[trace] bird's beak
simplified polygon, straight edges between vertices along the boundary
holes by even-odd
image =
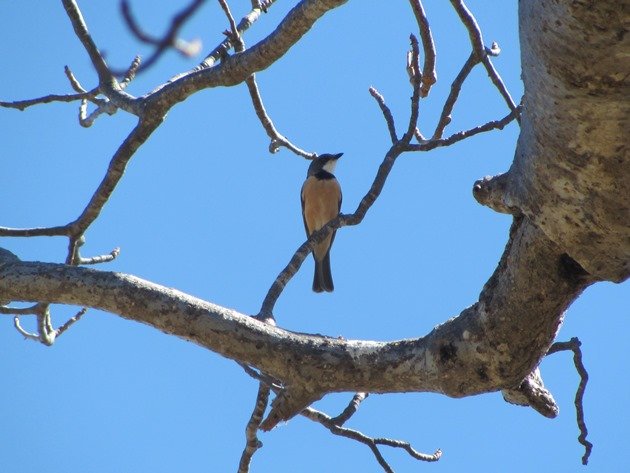
[[[331,157],[334,157],[332,158],[336,160],[340,158],[344,153],[338,153],[340,154],[336,154]]]

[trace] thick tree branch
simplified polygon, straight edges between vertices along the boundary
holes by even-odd
[[[519,11],[523,78],[525,90],[521,131],[513,164],[509,170],[503,202],[506,207],[519,209],[552,240],[558,243],[584,270],[601,279],[620,282],[630,277],[630,233],[628,222],[630,211],[630,167],[628,163],[628,131],[630,127],[627,74],[618,64],[630,48],[630,36],[622,34],[626,29],[627,17],[616,2],[554,2],[546,0],[529,0],[519,2]]]
[[[297,334],[265,324],[237,312],[131,276],[57,264],[19,262],[9,256],[4,264],[0,263],[0,300],[41,301],[99,308],[148,325],[193,342],[225,356],[254,366],[280,380],[289,388],[309,393],[311,400],[330,392],[384,392],[429,391],[459,397],[518,386],[536,366],[551,344],[567,307],[594,279],[578,270],[573,262],[526,219],[518,219],[513,227],[510,241],[496,271],[484,288],[477,303],[463,311],[461,315],[437,327],[424,337],[387,343],[350,340]],[[284,411],[284,419],[299,412]]]

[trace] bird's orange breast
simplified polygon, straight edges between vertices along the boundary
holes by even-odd
[[[302,200],[304,221],[307,232],[309,236],[315,231],[320,229],[327,223],[338,215],[341,198],[341,190],[339,184],[336,179],[321,179],[311,176],[305,182],[302,188]],[[323,258],[328,250],[331,240],[332,235],[329,235],[325,240],[315,246],[314,251],[315,256],[319,259]]]

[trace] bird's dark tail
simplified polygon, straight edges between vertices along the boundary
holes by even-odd
[[[330,251],[325,256],[322,261],[317,261],[315,258],[315,269],[312,290],[317,293],[324,292],[334,292],[334,286],[331,272],[330,261]]]

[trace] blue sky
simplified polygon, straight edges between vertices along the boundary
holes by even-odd
[[[257,386],[235,363],[194,345],[107,313],[92,310],[50,349],[25,340],[13,329],[11,316],[0,316],[0,372],[0,471],[25,472],[235,471],[244,443],[244,427],[253,406]],[[163,125],[137,153],[113,196],[85,237],[84,257],[121,249],[120,258],[98,269],[129,273],[247,313],[256,313],[272,281],[304,239],[298,194],[309,163],[285,150],[270,156],[267,138],[254,113],[245,86],[205,90],[172,109]],[[308,260],[280,297],[275,313],[279,325],[292,330],[363,339],[388,340],[421,336],[474,302],[503,251],[511,218],[477,205],[470,192],[476,179],[508,170],[519,130],[513,123],[503,131],[481,135],[449,148],[400,157],[381,195],[361,226],[339,230],[331,256],[336,292],[324,295],[311,293],[312,261]],[[541,363],[542,374],[561,409],[559,418],[549,421],[531,410],[506,404],[498,393],[457,400],[422,393],[369,396],[349,425],[369,435],[407,440],[420,451],[445,451],[438,464],[420,465],[400,451],[382,449],[395,471],[629,472],[627,440],[629,380],[621,373],[626,355],[619,337],[621,324],[627,322],[630,285],[602,283],[588,289],[569,309],[558,340],[580,337],[590,378],[584,402],[590,440],[595,444],[589,467],[581,467],[573,400],[578,380],[569,352],[553,355]],[[367,89],[373,85],[384,95],[401,131],[408,117],[410,89],[404,66],[409,33],[417,31],[407,2],[352,1],[325,17],[281,60],[257,76],[264,102],[278,130],[302,148],[317,152],[345,152],[335,172],[344,190],[343,212],[351,213],[367,190],[390,142],[383,118]],[[77,218],[103,176],[113,152],[136,122],[123,112],[100,118],[91,129],[78,126],[78,104],[51,104],[20,111],[0,109],[0,226],[22,227],[58,225]],[[29,1],[0,3],[1,101],[71,92],[62,69],[67,63],[87,89],[95,85],[96,76],[60,4]],[[260,437],[265,447],[254,456],[252,472],[381,471],[367,447],[332,435],[314,423],[298,417]],[[438,82],[420,108],[420,129],[431,133],[452,80],[470,51],[466,32],[447,2],[426,2],[438,53]],[[492,5],[478,0],[468,2],[483,29],[486,45],[496,40],[503,50],[495,63],[516,101],[521,95],[516,1]],[[149,50],[135,42],[122,23],[116,2],[79,2],[91,33],[112,66],[125,67],[137,52],[146,56]],[[482,70],[477,68],[466,83],[447,134],[503,117],[508,110]],[[62,238],[3,239],[0,244],[25,260],[64,261],[67,242]],[[183,38],[200,37],[206,51],[216,46],[228,24],[216,3],[210,1],[184,30]],[[169,53],[152,69],[132,82],[128,92],[139,96],[197,62]],[[170,2],[168,10],[158,10],[152,1],[132,2],[145,28],[158,34],[184,2]],[[268,34],[291,6],[279,1],[244,37],[250,46]],[[334,415],[352,398],[349,393],[326,397],[316,406]],[[62,324],[77,308],[55,307],[54,324]],[[240,18],[250,2],[231,2],[234,15]]]

